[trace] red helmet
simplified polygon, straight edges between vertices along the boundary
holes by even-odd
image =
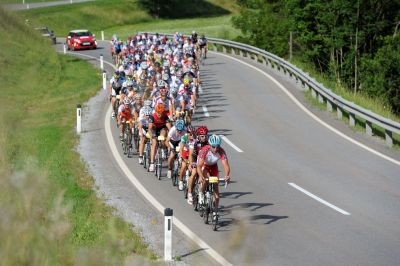
[[[205,126],[202,126],[198,127],[196,131],[197,135],[207,135],[208,133],[208,128]]]

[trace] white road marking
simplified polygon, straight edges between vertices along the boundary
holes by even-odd
[[[116,147],[116,144],[112,136],[111,129],[111,106],[110,106],[105,117],[105,127],[106,135],[110,148],[115,159],[124,173],[131,182],[146,199],[159,211],[163,214],[165,209],[163,205],[153,197],[151,193],[144,187],[130,170],[122,159]],[[173,222],[177,227],[215,260],[222,265],[233,265],[229,262],[197,235],[178,219],[174,216]],[[95,59],[99,61],[99,58],[82,54],[78,54],[86,57]],[[104,60],[107,64],[111,66],[115,69],[114,65]],[[77,54],[75,53],[69,53],[72,54]]]
[[[270,75],[266,73],[262,70],[254,66],[231,56],[220,53],[217,54],[231,59],[239,62],[259,72],[269,78],[273,82],[302,110],[316,121],[338,135],[352,143],[378,156],[399,166],[400,166],[400,162],[369,147],[355,140],[334,128],[325,122],[320,119],[299,102],[285,87],[274,78]],[[214,53],[216,52],[211,52]]]
[[[222,135],[219,136],[229,145],[237,151],[239,152],[243,152],[244,151],[239,148],[234,144],[226,137]]]
[[[291,186],[302,192],[307,195],[314,199],[331,208],[345,215],[349,215],[351,214],[326,201],[313,194],[297,185],[293,183],[287,183]]]
[[[202,107],[202,108],[205,116],[208,117],[210,116],[207,108],[204,104]]]

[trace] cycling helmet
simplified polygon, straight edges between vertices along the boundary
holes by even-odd
[[[144,115],[149,116],[152,114],[152,109],[148,106],[144,108]]]
[[[178,91],[177,87],[175,86],[171,86],[170,91],[171,94],[176,94]]]
[[[152,101],[150,100],[145,100],[144,103],[144,105],[150,107],[152,105]]]
[[[189,85],[190,83],[190,79],[187,77],[185,77],[183,81],[184,85]]]
[[[129,98],[125,98],[124,100],[124,104],[127,105],[131,104],[130,103],[130,102]]]
[[[166,85],[166,83],[162,80],[161,79],[157,81],[157,86],[161,88],[161,87],[165,87]]]
[[[176,119],[175,125],[176,129],[180,131],[184,129],[184,121],[182,119],[178,119],[177,121]]]
[[[143,70],[147,69],[148,67],[147,62],[142,62],[141,65],[140,65]]]
[[[210,136],[208,140],[209,144],[214,147],[218,147],[220,146],[222,142],[221,137],[220,137],[217,135],[214,134]]]
[[[197,128],[196,133],[198,135],[207,135],[208,133],[208,128],[205,126],[201,126]]]
[[[160,103],[158,103],[155,107],[155,112],[159,114],[162,114],[163,113],[165,109],[164,104]]]
[[[162,76],[162,78],[165,82],[166,81],[169,79],[169,75],[166,73],[165,72]]]
[[[141,100],[142,96],[140,93],[137,93],[135,97],[137,101],[138,100]]]
[[[134,81],[128,80],[126,82],[126,87],[132,87],[134,83],[132,82]]]

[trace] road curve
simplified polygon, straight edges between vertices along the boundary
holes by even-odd
[[[221,227],[216,233],[202,223],[199,216],[183,200],[183,195],[170,185],[170,181],[165,178],[159,181],[137,164],[135,159],[123,158],[130,170],[156,199],[174,210],[175,216],[193,231],[200,235],[203,240],[231,263],[237,265],[400,265],[400,230],[398,226],[400,222],[400,167],[369,152],[351,143],[320,124],[300,109],[271,79],[237,60],[217,53],[210,53],[202,70],[203,90],[196,112],[195,126],[204,123],[216,133],[224,135],[234,146],[223,144],[231,164],[233,182],[227,189],[221,188]],[[374,141],[365,139],[323,113],[329,123],[350,135],[378,148],[399,160],[398,153],[386,150]],[[279,74],[253,63],[276,78],[279,82],[298,98],[303,97],[295,83]],[[78,52],[98,57],[101,52],[106,60],[110,60],[108,48],[105,42],[100,42],[104,49]],[[114,125],[112,133],[116,140],[118,133]]]

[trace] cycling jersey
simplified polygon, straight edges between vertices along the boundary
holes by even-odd
[[[186,133],[186,129],[183,129],[183,130],[179,132],[174,125],[169,131],[168,134],[168,138],[169,136],[171,140],[177,142],[181,141],[181,139]]]
[[[199,154],[198,159],[202,159],[204,160],[204,164],[209,166],[217,164],[218,160],[227,160],[227,156],[225,152],[222,148],[223,147],[219,147],[215,153],[211,150],[211,146],[210,145],[206,145],[200,150]]]
[[[165,124],[170,122],[169,118],[166,114],[166,112],[162,113],[164,114],[153,113],[149,118],[149,122],[154,124],[154,126],[156,129],[160,129],[165,127],[167,125]]]
[[[126,120],[131,121],[133,120],[133,117],[131,112],[132,112],[130,108],[128,106],[128,108],[123,105],[120,105],[118,109],[118,114],[120,115],[121,119],[125,118]]]
[[[205,38],[200,38],[199,40],[199,44],[201,48],[205,47],[207,44],[207,39]]]

